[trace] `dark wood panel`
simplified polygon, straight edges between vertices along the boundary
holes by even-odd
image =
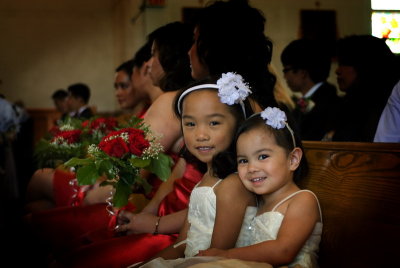
[[[400,144],[340,142],[304,142],[305,149],[310,169],[308,177],[301,182],[301,186],[311,190],[316,193],[321,203],[324,225],[323,235],[320,247],[320,267],[376,267],[391,266],[397,262],[397,255],[400,251],[399,243],[400,239]]]

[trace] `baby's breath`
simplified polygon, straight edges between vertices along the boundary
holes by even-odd
[[[99,153],[100,151],[97,145],[96,144],[93,144],[89,145],[87,150],[88,152],[88,154],[93,156]]]
[[[66,131],[75,130],[76,128],[70,124],[64,124],[66,125],[61,125],[60,128],[61,131]]]
[[[144,159],[153,158],[157,159],[157,157],[159,154],[159,153],[163,152],[163,147],[159,142],[155,141],[151,141],[150,144],[150,146],[143,151],[143,155],[142,156]]]

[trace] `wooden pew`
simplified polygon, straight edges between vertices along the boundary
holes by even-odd
[[[400,254],[400,144],[377,143],[337,142],[311,142],[305,141],[304,145],[310,169],[307,178],[300,183],[302,188],[310,189],[318,196],[322,209],[324,227],[319,255],[319,263],[322,268],[339,267],[394,267],[398,265]]]

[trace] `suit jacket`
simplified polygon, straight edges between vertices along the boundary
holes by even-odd
[[[327,82],[324,82],[316,91],[311,97],[311,99],[315,105],[310,111],[305,113],[301,111],[299,107],[296,107],[293,111],[293,115],[299,129],[302,140],[313,140],[318,141],[322,139],[325,135],[328,132],[334,128],[334,123],[335,117],[340,106],[340,97],[337,95],[335,87]]]
[[[94,115],[90,107],[86,107],[85,109],[78,114],[77,114],[73,117],[83,119],[88,119],[92,117]]]

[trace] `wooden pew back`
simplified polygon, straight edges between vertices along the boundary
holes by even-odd
[[[321,267],[392,267],[398,260],[400,253],[400,144],[342,142],[312,142],[304,141],[304,146],[310,170],[306,179],[301,182],[300,186],[311,190],[318,196],[322,209],[324,229],[320,246],[319,261]]]

